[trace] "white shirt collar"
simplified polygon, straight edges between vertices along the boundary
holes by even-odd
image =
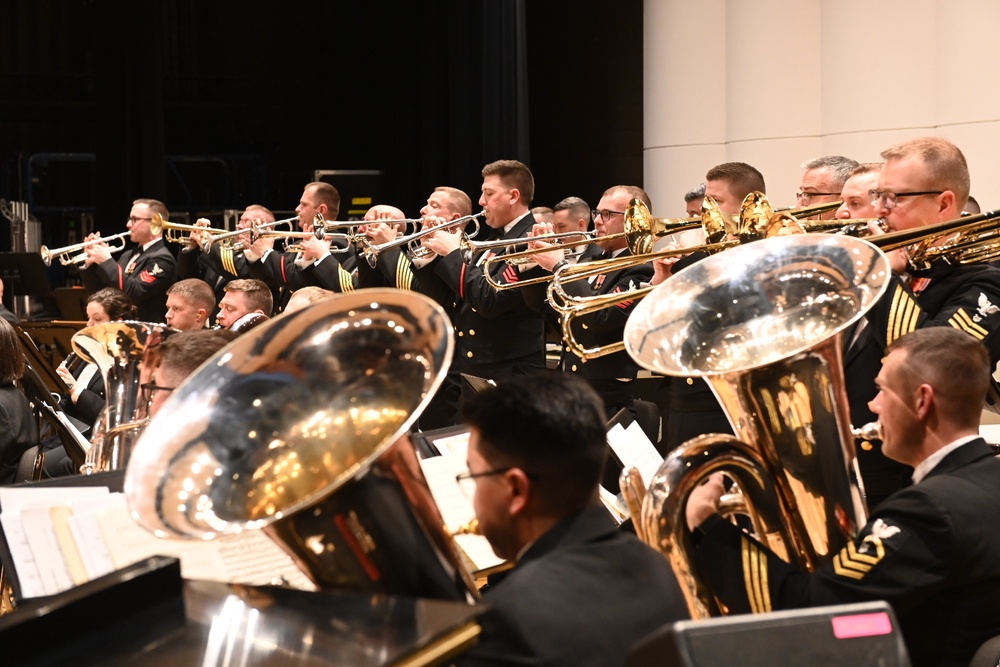
[[[912,474],[912,480],[915,485],[923,479],[949,454],[963,445],[969,442],[980,438],[982,436],[976,435],[969,435],[954,441],[938,450],[929,456],[916,466]]]

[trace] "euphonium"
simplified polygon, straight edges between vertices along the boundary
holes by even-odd
[[[719,610],[711,593],[689,565],[690,537],[684,515],[688,494],[706,475],[721,470],[738,480],[758,539],[778,554],[810,571],[834,556],[867,520],[857,471],[841,357],[841,332],[861,317],[886,290],[890,271],[885,255],[865,241],[847,236],[808,234],[765,239],[705,259],[677,273],[655,289],[636,308],[627,323],[624,336],[627,351],[641,366],[667,375],[705,377],[727,415],[737,437],[712,434],[693,439],[670,453],[652,480],[636,518],[638,535],[670,558],[694,617],[703,617]]]
[[[132,449],[147,421],[148,403],[142,398],[140,385],[148,379],[144,368],[149,350],[159,344],[165,336],[173,332],[164,324],[126,321],[99,324],[80,330],[71,339],[74,352],[83,359],[98,366],[104,379],[106,404],[95,426],[86,460],[80,471],[85,474],[124,469]]]
[[[136,519],[155,534],[203,539],[261,528],[291,555],[307,575],[321,587],[357,589],[429,597],[465,598],[476,590],[433,501],[406,433],[443,380],[453,352],[452,327],[442,308],[425,296],[399,290],[369,289],[339,295],[269,321],[240,336],[204,364],[170,395],[146,429],[131,456],[124,490]]]

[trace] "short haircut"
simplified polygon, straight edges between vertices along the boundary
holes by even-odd
[[[332,184],[322,181],[316,181],[307,184],[306,189],[310,189],[319,204],[326,204],[328,211],[327,220],[336,220],[339,214],[341,199],[339,191]]]
[[[446,186],[439,186],[434,189],[434,192],[441,192],[447,195],[449,210],[454,213],[458,213],[461,216],[471,215],[472,211],[472,203],[470,197],[463,191],[457,188]]]
[[[870,162],[868,163],[861,163],[853,169],[851,171],[850,176],[853,177],[853,176],[871,173],[880,173],[885,163],[879,162]]]
[[[205,309],[208,313],[212,313],[216,306],[215,293],[211,286],[203,280],[192,278],[182,280],[175,283],[166,291],[168,295],[176,294],[197,307]]]
[[[105,312],[112,321],[125,320],[133,320],[137,315],[138,309],[124,292],[115,288],[107,287],[99,290],[88,297],[87,303],[95,302],[100,304],[103,308]]]
[[[704,182],[699,185],[686,192],[684,195],[684,201],[689,202],[705,198],[706,185]]]
[[[853,171],[860,164],[855,160],[839,155],[830,155],[816,158],[803,163],[802,168],[806,170],[829,168],[833,173],[837,183],[841,189]]]
[[[572,374],[547,372],[504,380],[465,401],[461,408],[462,420],[478,431],[483,455],[495,466],[516,466],[537,477],[536,489],[547,510],[565,516],[582,511],[592,499],[600,479],[607,454],[605,416],[601,399],[585,381]]]
[[[534,196],[534,181],[532,173],[526,165],[516,160],[499,160],[486,165],[482,171],[483,178],[493,175],[498,176],[502,184],[509,189],[517,189],[520,193],[521,201],[525,206],[529,206]]]
[[[591,210],[587,202],[579,197],[571,196],[563,199],[554,206],[554,212],[565,210],[569,211],[569,215],[575,219],[583,219],[590,223],[591,221]]]
[[[628,193],[632,199],[640,199],[647,207],[650,211],[652,207],[651,201],[649,196],[643,188],[637,186],[625,185],[617,185],[609,188],[602,193],[602,197],[607,196],[616,191],[624,191]]]
[[[244,213],[254,211],[258,212],[256,217],[265,222],[274,222],[276,219],[272,211],[263,205],[251,204],[244,209]]]
[[[741,200],[751,193],[757,191],[766,194],[766,189],[764,179],[761,173],[751,165],[740,162],[731,162],[718,165],[709,170],[706,175],[706,181],[725,181],[734,197]]]
[[[309,303],[314,303],[333,296],[337,293],[317,286],[306,286],[296,290],[292,294],[297,297],[303,298]]]
[[[977,200],[973,196],[969,195],[967,198],[966,204],[963,208],[963,211],[973,214],[977,214],[981,213],[981,208]]]
[[[966,426],[978,428],[985,397],[990,385],[992,367],[988,351],[980,341],[966,332],[947,326],[920,328],[899,338],[889,346],[888,351],[905,351],[909,357],[904,372],[906,383],[911,390],[924,383],[931,385],[943,403],[943,409],[958,422]]]
[[[957,146],[945,139],[938,137],[922,137],[898,143],[882,152],[881,156],[887,160],[918,157],[927,167],[928,173],[927,180],[921,189],[931,189],[950,190],[955,194],[957,209],[962,210],[966,203],[970,189],[970,178],[966,159]]]
[[[169,212],[164,203],[155,199],[142,198],[144,199],[137,199],[133,201],[133,205],[144,205],[149,206],[154,213],[160,215],[163,221],[169,221]]]
[[[25,370],[25,359],[18,335],[14,328],[7,320],[0,318],[0,383],[10,384],[21,378]]]
[[[234,331],[205,329],[196,331],[178,332],[167,337],[158,347],[159,365],[174,377],[182,380],[188,376],[203,363],[210,358],[220,349],[238,336]]]
[[[229,282],[224,288],[224,292],[240,292],[244,294],[244,301],[249,312],[259,310],[270,317],[273,311],[273,297],[267,284],[260,280],[254,279],[238,279]]]
[[[543,206],[537,206],[530,209],[530,213],[535,214],[551,214],[555,211],[552,208]]]

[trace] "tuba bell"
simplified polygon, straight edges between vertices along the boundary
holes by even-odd
[[[164,403],[136,445],[126,473],[125,492],[135,519],[157,535],[204,539],[262,528],[320,588],[336,588],[465,600],[477,590],[434,503],[411,442],[405,435],[443,380],[454,349],[450,322],[441,307],[424,296],[393,289],[368,289],[340,295],[267,321],[236,339],[197,369]]]
[[[97,365],[104,379],[106,404],[94,427],[90,447],[80,473],[87,474],[116,470],[124,470],[133,447],[147,422],[148,401],[143,400],[140,384],[148,380],[144,371],[148,366],[149,354],[164,338],[174,332],[167,325],[134,321],[117,321],[90,326],[79,331],[70,339],[74,352],[83,360]]]
[[[709,433],[689,441],[669,454],[649,485],[644,498],[631,498],[629,506],[641,506],[636,533],[667,556],[682,586],[693,617],[701,618],[725,611],[690,565],[691,544],[684,513],[688,495],[705,476],[720,470],[737,479],[756,537],[781,557],[809,572],[831,559],[866,522],[866,509],[856,463],[841,356],[842,332],[862,317],[886,290],[890,271],[885,255],[868,242],[847,236],[808,234],[770,238],[707,258],[670,277],[639,304],[627,322],[624,335],[627,352],[643,367],[666,375],[705,377],[727,415],[737,437]]]

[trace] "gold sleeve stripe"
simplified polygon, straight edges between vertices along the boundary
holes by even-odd
[[[397,261],[396,274],[396,287],[406,290],[412,290],[413,275],[412,266],[407,257],[403,253],[399,253]]]
[[[890,345],[901,336],[916,329],[919,313],[919,308],[914,300],[902,286],[897,286],[890,310],[889,323],[886,344]]]
[[[338,270],[338,275],[341,291],[341,292],[345,293],[354,291],[353,275],[341,267]]]
[[[885,549],[881,540],[869,534],[865,539],[865,543],[873,545],[875,549],[875,555],[860,553],[853,542],[850,543],[836,555],[833,561],[834,570],[837,575],[857,580],[861,580],[877,564],[885,557]]]
[[[236,273],[233,256],[233,251],[231,247],[225,246],[220,249],[220,259],[224,270],[236,276]]]
[[[742,538],[742,552],[744,581],[748,600],[752,612],[756,613],[772,611],[771,603],[768,586],[767,558],[749,539]]]
[[[982,341],[988,334],[987,330],[973,321],[964,309],[960,309],[949,319],[949,323],[952,327],[966,332]]]

